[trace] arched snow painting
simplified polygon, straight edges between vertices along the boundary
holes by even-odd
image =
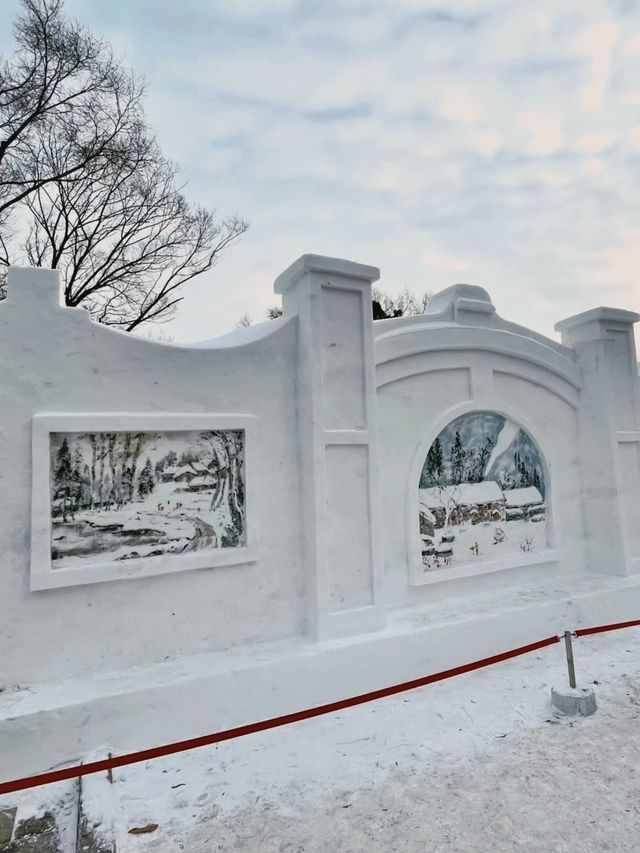
[[[119,432],[53,432],[50,436],[51,559],[53,568],[82,567],[107,560],[126,561],[139,558],[241,546],[245,544],[245,438],[243,429],[211,431]]]
[[[543,549],[547,546],[544,466],[537,447],[525,431],[506,417],[492,412],[473,412],[455,418],[435,439],[429,450],[422,469],[419,486],[419,529],[422,564],[425,571],[518,556]]]

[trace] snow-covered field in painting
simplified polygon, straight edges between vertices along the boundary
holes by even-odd
[[[637,852],[640,833],[640,629],[627,629],[577,640],[574,647],[579,684],[594,685],[600,708],[592,718],[565,718],[554,711],[549,701],[550,687],[566,684],[566,663],[561,645],[415,690],[344,711],[167,758],[115,770],[110,784],[105,773],[84,778],[83,807],[115,843],[117,853],[160,852],[333,853],[486,853],[564,853]],[[52,786],[3,798],[24,801],[22,813],[43,808],[59,794]],[[145,835],[130,834],[131,828],[158,827]]]
[[[470,523],[466,522],[446,528],[436,528],[432,539],[436,547],[443,544],[441,540],[443,535],[454,535],[454,541],[449,543],[453,553],[449,557],[434,555],[424,556],[423,565],[426,571],[498,560],[507,557],[521,557],[528,553],[539,552],[548,547],[545,521],[536,522],[529,520],[512,520],[508,521]],[[500,534],[500,530],[505,535],[503,540]]]
[[[87,565],[106,560],[120,560],[220,547],[221,543],[216,533],[231,523],[228,507],[226,503],[214,510],[210,510],[212,491],[190,493],[172,483],[158,483],[152,494],[128,504],[125,518],[121,510],[86,510],[76,513],[73,521],[56,523],[52,532],[52,549],[61,556],[53,560],[53,568]]]

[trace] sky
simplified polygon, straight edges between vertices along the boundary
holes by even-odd
[[[160,332],[178,342],[206,339],[231,330],[245,312],[257,323],[277,300],[272,280],[295,259],[306,252],[345,258],[381,268],[380,287],[391,293],[435,291],[463,281],[487,288],[500,315],[554,337],[554,322],[600,304],[640,311],[640,3],[635,0],[389,0],[179,0],[66,0],[67,12],[110,41],[121,61],[148,80],[146,111],[167,156],[179,163],[189,197],[226,215],[237,212],[252,223],[244,239],[221,256],[218,267],[186,287],[178,316]],[[19,0],[1,0],[0,51],[6,55],[11,46],[10,24]]]

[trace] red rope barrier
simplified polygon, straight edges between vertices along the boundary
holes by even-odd
[[[580,637],[619,629],[629,627],[640,626],[640,619],[634,620],[589,628],[577,629],[575,632],[576,637]]]
[[[327,714],[421,687],[516,657],[560,642],[559,636],[552,636],[542,640],[447,670],[345,699],[261,721],[194,738],[88,763],[55,770],[28,777],[0,783],[0,795],[107,770],[221,742]],[[640,619],[588,628],[576,629],[575,636],[581,637],[628,627],[640,626]]]
[[[62,768],[32,776],[0,783],[0,795],[107,770],[221,742],[327,714],[424,686],[516,657],[559,642],[558,636],[552,636],[545,639],[479,660],[416,679],[330,703],[242,726],[174,743],[83,764]]]

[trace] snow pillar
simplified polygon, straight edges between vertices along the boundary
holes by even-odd
[[[276,279],[274,292],[282,294],[284,316],[297,314],[299,325],[299,359],[297,381],[299,447],[302,478],[308,632],[319,640],[376,630],[384,624],[380,556],[375,540],[377,506],[376,489],[376,396],[371,298],[371,284],[379,278],[379,269],[343,260],[305,254]]]
[[[578,413],[578,430],[586,539],[589,568],[598,571],[624,575],[640,572],[640,384],[634,338],[633,325],[640,317],[633,312],[601,307],[571,317],[556,324],[556,330],[561,331],[562,343],[572,348],[582,369],[583,382]]]

